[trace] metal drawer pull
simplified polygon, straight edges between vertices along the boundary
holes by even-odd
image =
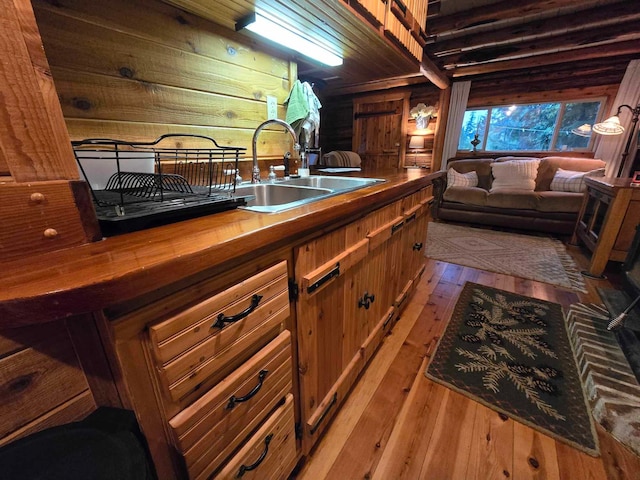
[[[391,233],[393,234],[401,228],[402,228],[404,224],[404,220],[396,224],[391,227]]]
[[[383,329],[386,328],[389,323],[393,318],[395,314],[395,312],[393,312],[389,314],[387,318],[383,324]]]
[[[244,396],[240,397],[237,397],[233,395],[229,398],[229,401],[226,407],[229,410],[234,408],[237,403],[241,403],[245,402],[249,400],[259,392],[269,371],[264,369],[259,372],[258,377],[258,384],[248,393]]]
[[[422,249],[423,245],[424,244],[420,242],[416,242],[413,246],[413,250],[421,251],[420,250]]]
[[[329,411],[337,402],[337,392],[335,392],[331,400],[323,412],[318,420],[315,424],[310,430],[310,434],[312,434],[313,435],[327,415]]]
[[[266,457],[268,453],[268,448],[271,441],[273,437],[273,432],[266,437],[264,441],[265,447],[262,453],[258,459],[253,464],[249,465],[244,465],[244,464],[240,466],[236,478],[241,478],[246,472],[254,470],[263,462]]]
[[[255,310],[258,306],[263,296],[256,294],[254,294],[251,299],[251,303],[249,307],[243,311],[235,315],[227,317],[222,313],[219,314],[215,323],[212,324],[211,328],[224,328],[225,323],[234,323],[246,317]]]
[[[405,221],[407,224],[415,220],[416,218],[416,214],[415,212],[410,215],[410,216],[405,219]]]
[[[334,268],[322,277],[317,281],[307,287],[307,293],[310,294],[312,293],[331,279],[340,275],[340,264],[341,263],[337,262]]]

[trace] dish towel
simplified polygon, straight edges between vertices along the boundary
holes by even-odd
[[[287,104],[286,122],[292,125],[297,121],[305,119],[309,113],[309,107],[306,94],[304,87],[300,81],[296,80],[287,98],[284,103]]]

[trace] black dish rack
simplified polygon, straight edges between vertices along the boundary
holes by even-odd
[[[72,142],[75,157],[84,180],[90,185],[97,216],[103,235],[107,236],[126,232],[130,232],[235,208],[246,203],[244,197],[234,197],[239,157],[246,152],[246,148],[221,146],[212,138],[202,135],[180,134],[166,134],[151,142],[128,142],[119,140],[95,138]],[[185,140],[196,147],[185,148],[177,147]]]

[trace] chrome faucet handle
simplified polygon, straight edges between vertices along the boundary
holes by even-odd
[[[259,167],[255,166],[252,170],[252,183],[259,183],[261,182],[260,175],[260,171]]]

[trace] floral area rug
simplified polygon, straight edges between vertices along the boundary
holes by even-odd
[[[575,360],[567,334],[561,305],[467,282],[462,290],[451,319],[424,374],[429,378],[477,401],[488,407],[594,456],[598,455],[597,438],[578,373]]]
[[[431,222],[428,227],[425,256],[433,259],[470,267],[532,280],[586,293],[585,283],[577,267],[561,242],[553,238],[519,234]]]

